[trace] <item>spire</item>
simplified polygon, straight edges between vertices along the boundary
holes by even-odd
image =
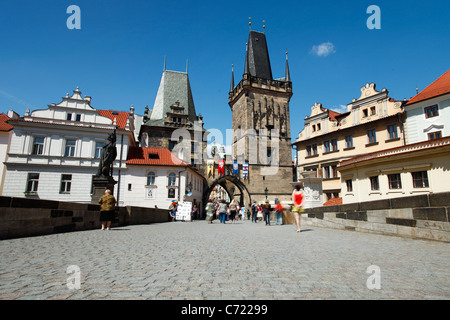
[[[288,53],[286,50],[286,66],[285,77],[285,81],[289,82],[291,81],[290,79],[290,75],[288,61]]]
[[[166,55],[164,58],[164,67],[163,71],[166,71]]]
[[[234,64],[232,64],[231,80],[230,91],[231,93],[234,89],[234,85],[235,87],[234,82]]]
[[[246,54],[245,61],[244,74],[248,74],[250,73],[249,69],[248,54],[248,43],[246,43]]]

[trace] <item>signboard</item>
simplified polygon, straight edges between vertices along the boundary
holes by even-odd
[[[192,203],[193,202],[187,202],[179,201],[178,203],[176,215],[176,220],[178,220],[191,221]]]

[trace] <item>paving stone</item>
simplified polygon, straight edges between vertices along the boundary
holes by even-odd
[[[267,227],[244,220],[234,224],[208,224],[202,220],[189,223],[181,222],[128,226],[119,232],[92,230],[0,241],[0,300],[26,299],[86,300],[95,299],[164,299],[208,299],[259,300],[312,299],[450,299],[450,272],[448,266],[450,255],[450,244],[438,242],[407,239],[389,236],[307,226],[298,234],[291,225]],[[81,290],[69,290],[66,284],[69,276],[66,269],[70,265],[78,265],[81,273]],[[365,284],[370,275],[366,270],[371,265],[377,265],[381,271],[381,289],[369,290]]]

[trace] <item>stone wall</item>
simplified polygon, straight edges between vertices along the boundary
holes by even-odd
[[[101,224],[99,220],[99,205],[66,202],[34,199],[7,197],[0,196],[0,239],[4,239],[33,236],[64,232],[77,231],[100,228]],[[118,226],[166,222],[170,221],[168,210],[161,209],[126,206],[126,207],[116,207],[116,219],[113,223],[111,227]]]
[[[436,240],[446,242],[450,242],[450,192],[430,194],[380,200],[376,201],[320,207],[306,209],[302,217],[303,228],[308,225],[341,229],[346,230],[374,233],[420,239]]]

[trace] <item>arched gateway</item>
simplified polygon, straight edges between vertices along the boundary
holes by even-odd
[[[243,182],[239,180],[236,176],[230,175],[226,175],[224,176],[220,176],[211,182],[203,194],[203,199],[202,203],[206,206],[206,204],[215,186],[219,185],[225,189],[231,199],[239,197],[238,201],[240,206],[247,206],[252,202],[251,195]],[[232,187],[237,187],[238,190],[235,188]]]

